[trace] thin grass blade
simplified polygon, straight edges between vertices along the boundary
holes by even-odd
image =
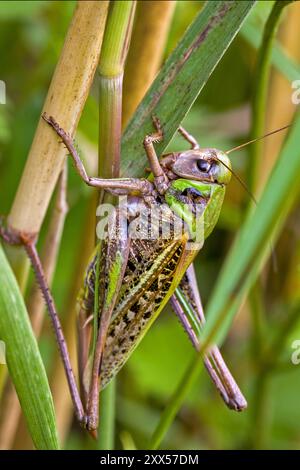
[[[127,127],[122,142],[122,173],[126,175],[139,176],[143,174],[146,162],[145,154],[142,143],[145,136],[153,130],[151,115],[155,115],[160,119],[164,132],[164,141],[156,146],[159,156],[167,146],[180,124],[209,78],[211,74],[238,32],[251,9],[256,1],[232,1],[228,2],[216,1],[207,2],[185,34],[180,42],[168,59],[139,106],[133,118]]]
[[[40,354],[37,343],[32,330],[24,302],[19,290],[16,280],[4,254],[0,245],[0,338],[5,344],[7,365],[12,379],[34,444],[37,449],[59,449],[53,402],[44,366]]]

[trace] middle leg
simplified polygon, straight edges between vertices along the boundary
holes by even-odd
[[[168,187],[168,179],[164,171],[161,166],[153,144],[156,142],[159,142],[163,140],[163,131],[159,119],[153,115],[153,124],[157,132],[147,135],[144,139],[143,143],[149,161],[152,173],[153,173],[157,190],[160,194],[164,194]]]
[[[186,141],[190,143],[192,149],[197,150],[200,148],[199,144],[196,139],[181,126],[178,129],[178,131]]]

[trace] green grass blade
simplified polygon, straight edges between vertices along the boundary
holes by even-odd
[[[255,3],[254,1],[233,1],[227,2],[219,1],[207,2],[178,45],[168,59],[139,106],[133,118],[130,122],[125,132],[122,143],[122,173],[127,175],[136,176],[143,174],[146,161],[145,154],[142,143],[145,135],[154,130],[150,115],[155,114],[161,121],[164,131],[164,141],[156,146],[159,156],[169,143],[181,122],[191,107],[198,95],[241,27],[243,22]]]
[[[268,92],[268,86],[270,74],[270,65],[273,46],[277,31],[283,11],[290,1],[276,1],[270,13],[265,26],[261,46],[258,51],[256,69],[254,77],[255,87],[252,94],[252,121],[250,135],[250,139],[254,139],[258,136],[263,135],[266,117],[266,107]],[[258,140],[249,147],[249,153],[247,177],[248,187],[255,195],[259,194],[259,189],[263,184],[263,180],[260,184],[260,166],[261,160],[260,156],[262,152],[263,144],[263,140]]]
[[[300,68],[298,64],[290,57],[286,54],[283,48],[278,41],[274,40],[274,46],[272,52],[272,63],[276,68],[284,76],[291,82],[298,79],[300,74]],[[261,43],[262,35],[262,30],[251,21],[247,21],[243,26],[239,34],[252,46],[257,49],[258,49]]]
[[[114,443],[115,439],[115,418],[116,410],[115,412],[116,390],[116,381],[114,378],[101,393],[100,398],[100,422],[99,439],[97,448],[100,450],[113,450],[115,445]]]
[[[0,245],[0,338],[5,344],[7,365],[19,398],[23,413],[36,449],[59,449],[53,403],[48,381],[37,343],[31,328],[25,305],[14,276]]]
[[[187,370],[170,400],[167,406],[162,413],[158,424],[150,440],[149,445],[149,449],[152,450],[158,449],[167,431],[172,424],[183,402],[188,391],[194,382],[198,375],[202,369],[202,363],[198,361],[196,363],[192,362]]]

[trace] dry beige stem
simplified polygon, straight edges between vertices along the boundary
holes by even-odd
[[[73,16],[59,61],[56,68],[44,105],[43,110],[57,119],[67,132],[74,133],[90,88],[98,64],[109,1],[79,1]],[[40,119],[21,180],[8,220],[12,228],[28,233],[38,233],[42,223],[53,191],[62,167],[66,151],[57,138],[54,132],[44,121]]]
[[[12,445],[19,419],[20,415],[20,407],[19,403],[18,398],[13,385],[10,379],[6,384],[3,394],[1,410],[0,429],[0,450],[7,450],[11,449]]]
[[[65,165],[60,177],[57,192],[49,226],[44,243],[42,251],[41,260],[43,267],[45,276],[49,285],[51,285],[59,251],[61,239],[63,231],[65,219],[68,209],[66,197],[67,171],[67,166]],[[40,335],[44,317],[45,302],[40,289],[37,283],[34,283],[27,306],[31,321],[32,327],[36,337]]]
[[[123,110],[122,122],[124,128],[137,106],[143,97],[149,86],[152,82],[160,66],[170,25],[176,2],[177,1],[140,1],[137,6],[135,22],[132,35],[131,44],[129,51],[125,69],[124,81]]]

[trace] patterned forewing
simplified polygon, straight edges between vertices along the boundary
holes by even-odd
[[[101,382],[102,388],[114,376],[126,361],[130,354],[140,341],[159,313],[162,308],[162,303],[168,294],[177,267],[185,245],[185,238],[177,240],[131,240],[129,256],[124,278],[124,285],[114,310],[111,324],[108,333],[101,369]]]
[[[176,226],[176,215],[165,206],[157,238],[146,237],[148,226],[141,225],[140,232],[140,237],[128,236],[128,243],[129,251],[122,284],[115,302],[107,334],[105,346],[101,364],[101,387],[105,386],[109,381],[120,369],[143,337],[170,297],[186,268],[186,246],[189,236],[184,226]],[[103,299],[105,299],[108,286],[108,281],[106,273],[109,252],[112,242],[109,238],[100,242],[89,265],[86,275],[84,292],[81,296],[81,307],[86,313],[86,317],[91,319],[93,314],[97,264],[99,263],[98,291],[99,318],[103,309]],[[161,227],[168,223],[171,213],[171,229],[168,237]],[[140,213],[146,212],[147,208],[145,206],[140,209]],[[131,219],[129,215],[128,224]]]

